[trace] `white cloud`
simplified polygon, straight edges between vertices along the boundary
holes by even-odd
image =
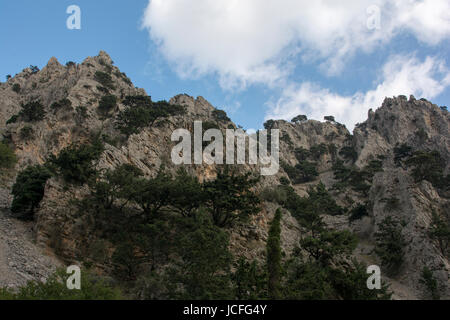
[[[241,103],[237,101],[236,101],[226,104],[223,108],[223,110],[227,112],[230,115],[232,115],[238,111],[241,107]]]
[[[436,44],[444,39],[449,37],[450,31],[450,1],[446,0],[441,1],[431,0],[424,0],[420,1],[396,1],[395,4],[396,10],[393,12],[398,12],[397,25],[409,29],[423,42],[430,44]]]
[[[284,79],[290,70],[291,57],[299,55],[308,62],[320,64],[327,73],[336,75],[343,67],[347,59],[359,50],[370,52],[380,45],[388,43],[397,33],[408,31],[421,41],[428,45],[434,45],[450,37],[450,0],[347,0],[343,1],[327,0],[318,1],[298,0],[151,0],[145,12],[142,25],[148,29],[152,39],[157,43],[166,59],[175,65],[180,76],[192,78],[213,72],[219,76],[222,87],[229,88],[254,83],[275,84]],[[368,30],[367,25],[367,8],[373,5],[378,6],[381,10],[381,24],[379,30]]]
[[[292,85],[283,91],[282,97],[275,104],[269,105],[269,111],[265,119],[282,119],[289,120],[300,114],[306,114],[312,119],[322,120],[324,116],[331,115],[335,116],[337,121],[344,123],[351,131],[355,124],[366,120],[368,110],[380,107],[385,97],[413,94],[417,97],[432,99],[437,96],[450,86],[450,71],[442,60],[428,56],[424,61],[418,60],[414,55],[409,56],[393,56],[384,66],[382,72],[382,81],[375,89],[364,93],[359,92],[351,96],[343,96],[308,82],[297,85]]]

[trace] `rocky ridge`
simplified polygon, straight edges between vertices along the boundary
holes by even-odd
[[[293,186],[300,196],[305,196],[309,187],[322,181],[330,191],[337,182],[332,171],[336,157],[361,170],[373,160],[382,159],[383,171],[375,173],[368,194],[364,196],[351,190],[331,192],[339,204],[345,206],[366,202],[370,203],[372,208],[369,216],[352,223],[347,216],[324,216],[325,222],[338,229],[349,229],[359,235],[360,243],[356,254],[359,259],[372,264],[380,263],[372,252],[378,224],[389,214],[406,222],[403,233],[408,243],[406,259],[399,276],[390,280],[396,298],[420,298],[422,289],[419,283],[420,272],[425,265],[433,268],[440,282],[444,284],[443,296],[449,297],[449,263],[426,234],[433,211],[445,214],[450,211],[449,195],[439,191],[427,180],[416,184],[407,168],[399,167],[395,164],[393,150],[399,144],[407,143],[414,150],[438,150],[446,162],[445,174],[450,172],[450,115],[431,102],[402,97],[387,98],[379,110],[369,112],[367,121],[356,126],[353,135],[341,124],[334,122],[304,121],[296,123],[275,120],[270,127],[281,131],[280,157],[282,162],[293,166],[298,162],[295,151],[300,148],[309,150],[318,145],[334,145],[338,151],[347,146],[356,151],[355,163],[331,152],[323,153],[317,161],[318,177],[313,181]],[[40,72],[34,72],[29,68],[0,85],[0,133],[14,145],[18,161],[15,169],[6,176],[0,190],[0,204],[5,211],[12,201],[9,192],[16,173],[30,164],[42,164],[50,154],[57,154],[68,145],[85,141],[94,132],[100,132],[111,137],[117,136],[112,115],[104,120],[97,112],[99,100],[105,95],[105,87],[94,78],[97,71],[110,74],[113,85],[106,90],[120,99],[115,114],[124,108],[120,101],[127,95],[146,95],[145,90],[134,87],[130,80],[116,67],[104,51],[97,56],[88,58],[80,64],[61,65],[54,57]],[[180,94],[170,100],[170,104],[186,106],[186,115],[171,117],[163,123],[143,130],[124,141],[107,142],[97,169],[113,168],[121,164],[130,163],[138,167],[148,176],[154,175],[161,164],[169,164],[172,143],[170,137],[173,130],[180,128],[192,129],[194,120],[210,121],[216,109],[202,97],[195,98]],[[68,204],[72,198],[81,198],[87,191],[83,188],[67,188],[55,177],[47,182],[45,194],[33,225],[33,237],[40,248],[51,249],[67,262],[79,261],[81,253],[76,249],[81,241],[88,243],[96,239],[89,239],[89,227],[84,225],[75,211]],[[232,232],[231,241],[233,253],[250,258],[264,257],[269,222],[277,206],[266,202],[263,208],[248,225],[239,225]],[[6,125],[7,120],[19,112],[21,104],[39,99],[48,111],[44,120],[32,124],[35,136],[30,140],[23,139],[19,133],[25,124],[21,122]],[[282,247],[288,255],[301,238],[301,229],[295,219],[287,212],[282,221]],[[215,175],[214,166],[189,166],[188,171],[203,180]],[[282,177],[289,177],[281,168],[276,176],[264,178],[259,187],[261,190],[279,183]],[[70,99],[71,108],[52,112],[50,106],[61,99]],[[399,206],[394,210],[386,210],[386,199],[394,196],[399,200]],[[2,239],[9,239],[8,228],[13,222],[5,217],[4,229],[0,228]],[[76,106],[85,106],[88,114],[82,121],[77,118]],[[17,252],[22,251],[7,241],[9,249],[1,248],[3,252]],[[46,272],[31,272],[30,278],[46,277]],[[257,167],[245,165],[242,170],[258,170]],[[221,127],[236,126],[230,122],[224,122]],[[12,89],[17,83],[21,87],[18,93]],[[33,252],[26,260],[35,261]],[[4,269],[7,261],[0,260]],[[11,274],[10,268],[3,274]],[[18,280],[12,284],[23,283]]]

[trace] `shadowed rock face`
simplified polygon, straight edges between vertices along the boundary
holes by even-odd
[[[434,275],[444,286],[441,291],[443,297],[450,297],[448,278],[450,266],[447,258],[441,254],[435,242],[430,240],[427,234],[433,211],[447,217],[450,210],[449,194],[435,187],[427,181],[415,182],[409,169],[394,162],[394,147],[406,143],[414,150],[437,150],[446,163],[445,174],[450,172],[450,153],[449,114],[430,102],[402,97],[387,98],[378,110],[369,112],[367,121],[356,126],[353,135],[342,125],[331,122],[306,121],[298,123],[275,120],[271,128],[280,130],[280,160],[291,167],[299,163],[298,152],[300,148],[307,150],[326,146],[325,150],[310,160],[315,162],[319,176],[312,181],[292,186],[300,196],[305,196],[309,187],[323,182],[340,206],[350,207],[355,203],[370,203],[369,216],[350,223],[348,215],[323,217],[326,222],[332,228],[353,230],[361,240],[354,257],[368,264],[380,264],[379,258],[373,253],[377,225],[388,215],[404,221],[402,233],[406,240],[405,261],[399,274],[392,279],[386,278],[392,285],[396,298],[421,298],[420,273],[425,265],[434,270]],[[121,137],[115,126],[115,115],[126,107],[121,103],[126,96],[148,95],[144,89],[135,88],[130,80],[116,67],[104,51],[97,56],[85,59],[81,64],[62,65],[52,57],[47,66],[35,74],[29,68],[0,85],[0,132],[14,148],[19,161],[14,170],[1,173],[0,196],[0,209],[7,210],[11,202],[10,189],[17,173],[28,165],[44,163],[51,154],[55,155],[71,144],[84,142],[94,133],[100,132],[110,137],[98,165],[98,169],[110,169],[125,163],[133,164],[142,170],[146,176],[153,176],[163,163],[171,170],[177,170],[170,160],[171,148],[176,144],[170,141],[174,129],[184,128],[192,130],[194,121],[214,121],[214,107],[202,97],[195,98],[185,95],[174,96],[168,103],[186,107],[186,115],[170,117],[127,138]],[[33,223],[34,237],[40,247],[54,250],[66,262],[74,262],[81,253],[80,243],[94,241],[85,226],[80,227],[80,218],[69,204],[72,199],[80,199],[88,192],[87,187],[66,187],[59,179],[53,178],[47,182],[45,194]],[[236,226],[231,232],[231,248],[233,253],[252,259],[264,259],[268,228],[277,206],[266,201],[260,213],[254,216],[249,223]],[[349,188],[332,191],[336,182],[332,165],[341,159],[347,167],[362,169],[375,160],[382,162],[382,171],[375,173],[368,190],[364,195]],[[289,255],[296,246],[303,233],[296,220],[287,212],[282,220],[282,243],[284,251]],[[6,125],[7,120],[21,111],[21,105],[39,100],[47,113],[42,121],[30,123],[20,121]],[[118,97],[117,107],[106,117],[99,116],[98,108],[101,98],[109,94]],[[215,176],[215,166],[187,166],[188,172],[199,177],[202,182]],[[279,184],[282,177],[289,177],[281,168],[276,176],[264,177],[258,187],[259,191]],[[25,139],[20,132],[25,125],[33,127],[33,135]],[[354,150],[354,159],[350,160],[339,153],[344,148]],[[52,108],[53,103],[68,99],[71,103],[60,109]],[[109,75],[110,83],[100,83],[98,79],[99,72]],[[396,208],[386,208],[386,199],[397,198]],[[259,166],[242,165],[241,170],[259,172]],[[226,121],[217,123],[222,130],[236,125]],[[85,107],[86,116],[81,117],[77,107]],[[37,272],[35,278],[45,277],[45,272]],[[10,270],[1,265],[0,270]]]

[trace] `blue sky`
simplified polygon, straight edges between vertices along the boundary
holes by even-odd
[[[0,75],[15,74],[31,64],[42,68],[53,55],[62,63],[69,61],[78,62],[103,50],[109,53],[117,66],[130,77],[136,86],[144,88],[154,100],[168,99],[179,93],[205,97],[215,106],[226,110],[235,123],[257,130],[267,118],[280,118],[289,119],[298,114],[306,114],[311,118],[321,120],[324,115],[331,115],[351,129],[356,122],[364,121],[368,109],[378,107],[385,96],[414,94],[417,98],[424,97],[439,105],[450,105],[450,2],[446,0],[389,1],[385,0],[346,0],[337,5],[334,1],[311,2],[298,0],[249,0],[245,2],[234,0],[140,0],[126,1],[88,0],[70,1],[1,1],[0,6]],[[81,30],[70,30],[66,27],[67,9],[72,4],[81,8]]]

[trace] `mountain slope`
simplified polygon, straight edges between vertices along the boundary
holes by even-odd
[[[312,120],[295,122],[270,121],[265,124],[267,129],[280,129],[280,152],[281,168],[277,175],[262,178],[256,189],[260,194],[288,181],[298,196],[306,197],[311,187],[322,182],[338,205],[347,211],[334,215],[320,213],[328,226],[338,230],[350,230],[359,236],[359,244],[354,256],[368,264],[382,264],[375,251],[377,230],[386,217],[398,219],[402,224],[401,232],[406,241],[404,261],[397,275],[382,276],[392,283],[395,298],[422,298],[424,289],[419,280],[424,267],[432,269],[439,283],[442,297],[450,298],[448,275],[450,270],[448,258],[429,236],[433,213],[448,221],[450,209],[448,178],[450,167],[450,115],[429,101],[401,97],[387,98],[379,110],[369,112],[367,121],[356,126],[353,135],[342,125],[333,121],[321,122]],[[181,127],[192,131],[194,120],[212,124],[223,130],[237,127],[230,120],[217,117],[216,109],[201,97],[195,99],[186,95],[180,95],[170,99],[169,104],[183,106],[187,112],[169,116],[127,137],[119,133],[116,124],[116,115],[127,108],[125,101],[127,96],[146,96],[146,91],[134,87],[130,80],[116,67],[104,51],[97,56],[88,58],[80,64],[70,63],[64,67],[53,57],[41,71],[27,69],[0,85],[0,133],[13,148],[18,159],[15,169],[2,172],[3,186],[0,190],[0,204],[7,210],[11,204],[10,189],[17,173],[29,165],[44,164],[51,155],[56,155],[72,144],[81,145],[100,132],[105,146],[96,166],[97,170],[113,169],[123,164],[131,164],[140,169],[146,177],[154,176],[162,164],[174,173],[177,168],[170,160],[171,150],[175,143],[171,142],[171,133]],[[97,241],[88,220],[84,219],[72,205],[73,199],[83,199],[89,192],[88,185],[66,185],[60,177],[53,177],[46,183],[44,196],[35,215],[34,236],[39,246],[51,249],[68,264],[89,258],[91,245]],[[265,197],[260,213],[253,215],[248,223],[238,223],[230,232],[230,247],[233,255],[264,261],[269,225],[279,204]],[[428,152],[437,151],[442,161],[442,178],[439,185],[425,179],[416,179],[414,175],[415,166],[407,162],[419,151]],[[283,216],[281,242],[285,253],[290,256],[306,232],[289,209]],[[203,182],[215,177],[217,166],[203,165],[186,166],[189,173]],[[36,121],[26,121],[25,116],[20,116],[21,106],[36,101],[42,105],[45,115]],[[359,219],[351,219],[351,211],[362,204],[368,212]],[[259,166],[243,165],[238,168],[243,172],[259,172]],[[104,112],[102,106],[112,95],[117,103]],[[400,146],[407,147],[407,155],[399,159]],[[31,128],[32,135],[24,135],[24,128]],[[98,263],[97,268],[107,270],[107,266]],[[20,115],[16,121],[8,121],[16,115]]]

